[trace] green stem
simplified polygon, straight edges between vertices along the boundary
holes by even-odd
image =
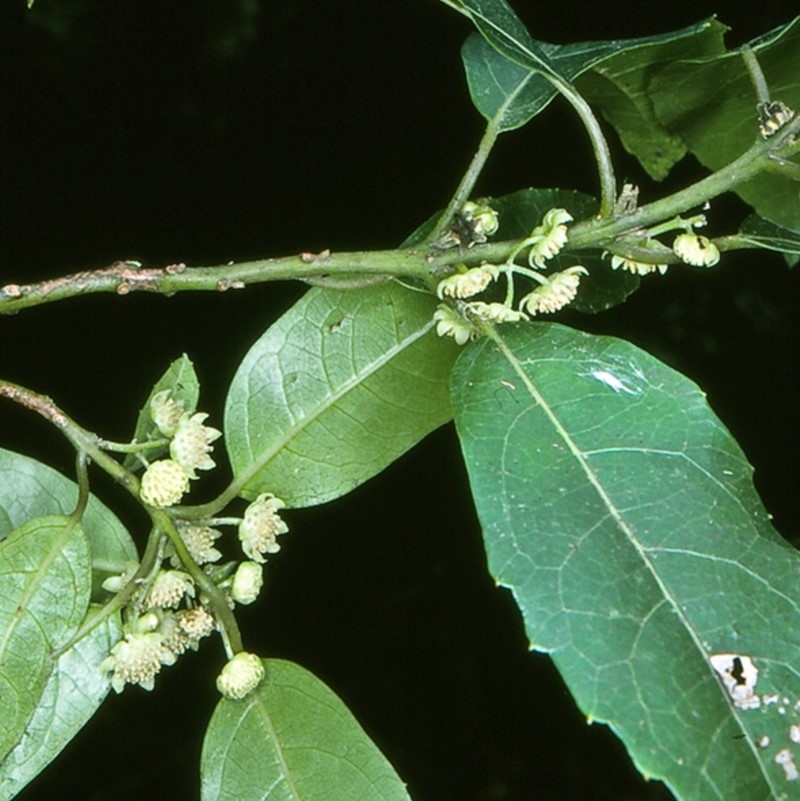
[[[578,114],[591,140],[599,176],[601,197],[600,206],[600,216],[604,218],[610,217],[613,213],[617,195],[617,184],[610,152],[608,145],[596,116],[589,105],[579,93],[568,83],[550,72],[542,72],[543,76],[549,80],[573,107]]]
[[[766,79],[755,54],[749,46],[745,44],[740,51],[758,99],[758,103],[770,103],[770,95]]]
[[[460,210],[469,199],[476,182],[484,167],[499,134],[496,116],[487,125],[476,152],[457,189],[447,206],[438,219],[436,225],[431,233],[427,238],[428,242],[436,241],[447,229],[456,213]]]

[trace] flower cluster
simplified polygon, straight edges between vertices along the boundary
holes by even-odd
[[[439,299],[446,297],[461,299],[471,297],[485,290],[492,281],[496,280],[499,274],[499,269],[498,265],[485,264],[450,276],[440,281],[436,289]]]
[[[202,413],[191,414],[184,411],[182,406],[170,396],[169,390],[164,390],[153,397],[150,406],[151,417],[158,430],[170,439],[170,458],[158,460],[148,465],[141,479],[140,497],[148,504],[158,507],[165,507],[177,504],[189,489],[189,481],[197,478],[196,470],[210,470],[216,465],[210,455],[213,448],[212,443],[221,436],[221,431],[203,424],[209,415]]]
[[[584,267],[576,265],[560,272],[555,273],[547,279],[547,282],[541,285],[524,297],[520,303],[520,308],[533,317],[539,313],[552,313],[559,310],[573,301],[576,296],[581,276],[589,273]]]

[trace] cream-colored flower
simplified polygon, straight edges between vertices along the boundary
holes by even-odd
[[[203,607],[197,607],[192,609],[181,610],[178,614],[179,625],[181,630],[185,633],[192,643],[200,642],[198,641],[214,632],[216,625],[214,617]]]
[[[151,418],[158,429],[164,436],[171,437],[177,429],[178,423],[185,410],[182,404],[172,399],[170,390],[163,390],[152,397],[150,404],[150,412]]]
[[[205,526],[181,525],[178,529],[180,535],[194,561],[199,565],[218,561],[222,555],[220,551],[214,547],[215,542],[221,535],[221,531]],[[175,568],[181,566],[180,560],[174,552],[169,559]]]
[[[111,648],[110,655],[101,663],[100,668],[103,673],[111,674],[111,684],[116,693],[120,693],[126,684],[138,684],[146,690],[153,690],[154,678],[163,665],[172,665],[175,660],[175,654],[166,647],[162,633],[151,631],[128,633],[128,634]]]
[[[276,553],[281,549],[277,541],[277,536],[288,531],[288,527],[278,514],[279,510],[286,506],[283,502],[270,493],[260,494],[245,510],[244,517],[239,526],[238,533],[244,553],[252,560],[261,563],[266,562],[265,553]]]
[[[626,271],[639,275],[645,275],[657,271],[664,275],[667,271],[669,265],[663,264],[656,264],[641,262],[618,255],[611,255],[611,267],[615,270],[621,268]]]
[[[458,345],[463,345],[468,341],[477,337],[479,333],[477,329],[456,311],[446,304],[440,304],[434,314],[433,319],[436,324],[436,329],[438,336],[449,336],[453,337]]]
[[[547,283],[540,286],[523,298],[520,303],[520,309],[533,316],[539,313],[552,313],[569,304],[576,297],[581,275],[589,274],[583,266],[574,266],[550,276]]]
[[[439,282],[436,289],[438,297],[465,298],[471,297],[483,291],[499,275],[499,266],[487,264],[466,271],[462,273],[457,273],[446,278]]]
[[[263,569],[261,565],[252,561],[245,561],[239,565],[233,578],[231,586],[231,598],[240,604],[247,605],[254,602],[257,598],[263,585]]]
[[[236,700],[242,699],[259,685],[265,674],[264,666],[260,658],[254,654],[242,651],[238,653],[226,663],[216,680],[217,689],[225,698]]]
[[[469,313],[486,322],[495,323],[515,322],[527,320],[529,319],[524,312],[515,310],[499,302],[487,303],[476,301],[468,304],[467,308]]]
[[[194,585],[190,576],[186,573],[176,570],[161,570],[156,576],[147,594],[145,601],[146,608],[153,609],[159,609],[176,608],[186,596],[194,597]]]
[[[528,257],[529,265],[544,268],[544,262],[554,257],[563,247],[566,243],[568,238],[566,223],[574,219],[564,208],[553,208],[546,213],[541,224],[534,229],[531,235],[531,249]]]
[[[706,237],[687,232],[677,236],[673,244],[673,250],[685,263],[695,266],[702,266],[709,267],[717,264],[720,258],[720,253],[716,245]]]
[[[209,454],[213,449],[211,443],[221,436],[221,432],[214,428],[202,425],[209,414],[197,413],[191,416],[185,415],[180,418],[176,431],[170,444],[170,456],[183,467],[190,479],[197,478],[195,470],[209,470],[216,466]]]
[[[167,507],[178,503],[189,488],[189,479],[184,469],[178,462],[171,459],[165,459],[151,463],[145,471],[141,479],[140,496],[144,501],[152,506],[161,507]]]

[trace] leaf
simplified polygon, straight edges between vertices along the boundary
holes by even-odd
[[[312,506],[345,494],[386,467],[434,429],[451,419],[446,377],[458,351],[452,342],[436,337],[431,319],[437,303],[431,296],[389,283],[357,290],[342,291],[318,288],[311,290],[256,341],[237,371],[229,390],[225,413],[225,441],[235,476],[245,482],[240,494],[248,499],[270,491],[290,506]]]
[[[153,422],[150,412],[150,405],[154,395],[166,390],[170,391],[170,398],[182,405],[185,412],[192,413],[196,410],[199,397],[199,382],[193,364],[187,355],[183,355],[173,362],[153,387],[144,405],[139,412],[133,438],[135,442],[141,443],[163,438]],[[130,470],[140,464],[134,454],[128,454],[123,465]],[[167,446],[148,451],[148,458],[152,461],[167,451]]]
[[[800,233],[782,227],[761,218],[756,215],[749,215],[742,224],[739,233],[739,237],[756,247],[772,250],[784,253],[787,257],[800,255]]]
[[[259,690],[243,701],[221,700],[212,716],[204,741],[201,759],[201,801],[301,801],[357,801],[409,801],[405,787],[390,765],[339,698],[317,678],[299,666],[282,660],[266,660],[266,677]]]
[[[66,517],[33,518],[9,535],[0,545],[0,693],[4,712],[0,719],[0,762],[21,739],[40,699],[52,667],[50,653],[66,642],[82,622],[88,607],[91,585],[89,543],[79,526],[71,524]]]
[[[505,239],[523,238],[529,235],[534,227],[540,223],[546,212],[553,208],[566,208],[576,220],[588,218],[596,214],[599,204],[593,197],[573,190],[528,188],[497,198],[489,199],[492,207],[499,212],[500,227],[498,235]],[[568,250],[548,261],[548,274],[578,264],[585,266],[590,274],[582,279],[578,295],[570,306],[574,310],[590,313],[602,311],[621,303],[639,287],[640,278],[627,272],[611,270],[609,260],[604,260],[598,251],[582,251],[569,254]]]
[[[705,57],[691,57],[661,65],[637,61],[636,55],[608,62],[599,71],[608,82],[622,89],[628,100],[643,116],[638,120],[633,112],[624,114],[624,99],[617,97],[618,107],[609,98],[613,93],[593,91],[589,83],[581,82],[580,88],[591,102],[598,103],[620,133],[626,145],[654,177],[663,177],[671,165],[672,157],[667,158],[669,143],[680,142],[709,169],[717,170],[746,151],[758,136],[757,99],[739,50],[715,53],[713,40],[708,41],[712,54]],[[772,97],[795,109],[800,108],[800,17],[792,22],[769,33],[750,43],[765,74]],[[779,174],[762,174],[752,181],[735,188],[736,193],[753,206],[760,216],[791,230],[800,231],[800,205],[796,183]],[[659,124],[652,129],[652,138],[648,139],[648,125],[655,119]]]
[[[677,797],[689,801],[758,801],[799,798],[800,782],[787,782],[799,753],[793,726],[800,724],[800,564],[797,552],[775,533],[752,484],[752,470],[735,441],[711,412],[699,387],[625,341],[583,334],[555,324],[506,326],[499,346],[487,338],[464,350],[452,374],[455,418],[486,543],[490,570],[498,583],[510,588],[521,610],[531,647],[550,653],[577,702],[590,719],[607,722],[622,739],[641,773],[664,780]],[[729,664],[730,694],[710,660]],[[759,673],[747,671],[749,657]]]
[[[592,70],[582,74],[575,85],[586,99],[600,108],[606,119],[615,127],[625,149],[638,156],[643,166],[654,179],[661,180],[666,177],[672,166],[683,158],[687,151],[686,145],[681,137],[664,126],[657,117],[647,87],[662,68],[677,60],[703,58],[725,52],[723,37],[726,27],[713,18],[697,25],[675,33],[647,47],[630,48],[624,43],[613,56],[594,65]]]
[[[511,60],[493,47],[481,36],[473,34],[463,43],[462,56],[471,96],[478,111],[488,120],[492,120],[501,132],[519,128],[543,110],[558,93],[553,84],[531,65]],[[720,26],[711,20],[675,32],[636,39],[587,42],[562,45],[531,41],[539,53],[544,55],[553,71],[566,81],[573,81],[588,71],[610,60],[613,64],[620,58],[655,61],[668,52],[698,52],[699,43],[707,41]]]
[[[25,735],[0,763],[0,801],[8,801],[16,795],[52,761],[91,717],[108,692],[109,680],[99,669],[99,665],[108,654],[112,645],[121,637],[118,621],[109,619],[57,659],[37,705],[26,727]]]
[[[57,658],[48,675],[39,673],[33,685],[33,694],[41,693],[32,708],[33,699],[28,703],[29,717],[24,736],[0,762],[0,801],[12,797],[37,775],[77,733],[99,706],[107,691],[108,681],[99,672],[99,665],[119,636],[116,616]],[[72,513],[78,496],[77,486],[54,470],[32,459],[0,448],[0,549],[13,530],[24,526],[30,518]],[[128,564],[138,559],[135,547],[128,533],[113,513],[94,496],[90,496],[81,526],[90,543],[94,591],[99,591],[102,580],[108,575],[122,572]],[[25,649],[35,655],[29,660],[33,668],[41,668],[42,642],[38,634],[33,634]],[[8,687],[1,687],[0,698],[7,699]],[[45,648],[44,657],[49,660],[49,648]]]
[[[0,541],[12,530],[32,518],[50,515],[69,515],[75,507],[78,497],[77,485],[49,467],[31,458],[0,448]],[[90,541],[95,591],[108,575],[123,573],[129,563],[138,561],[137,551],[127,531],[115,515],[91,494],[81,524]]]

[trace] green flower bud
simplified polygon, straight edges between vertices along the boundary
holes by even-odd
[[[257,687],[265,675],[265,671],[262,661],[254,654],[246,652],[239,652],[225,665],[217,678],[216,683],[217,688],[223,697],[234,700],[238,700],[243,698]]]

